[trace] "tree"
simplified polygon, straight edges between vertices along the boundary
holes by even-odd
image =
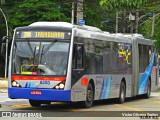
[[[113,9],[117,11],[122,10],[124,10],[131,9],[129,10],[137,8],[137,6],[140,6],[146,3],[148,0],[100,0],[100,5],[101,5],[109,10],[113,10]]]
[[[7,17],[7,19],[9,23],[10,33],[9,35],[12,36],[14,28],[20,26],[25,26],[30,24],[34,22],[41,21],[70,21],[70,16],[68,16],[68,12],[70,12],[70,8],[71,4],[67,2],[64,4],[61,3],[61,0],[57,1],[57,0],[19,0],[11,0],[13,1],[7,0],[1,0],[1,7],[5,13]],[[1,38],[5,35],[6,31],[4,18],[0,16],[1,19],[0,24]],[[0,69],[2,69],[4,62],[4,59],[1,55],[0,60],[0,62],[3,64],[0,64]],[[0,72],[0,76],[2,76],[4,70],[3,70],[1,71]],[[65,6],[63,7],[59,7],[63,5]],[[9,46],[9,50],[10,52],[10,48]]]
[[[28,25],[34,22],[41,21],[70,21],[70,18],[66,17],[64,13],[60,11],[58,7],[60,3],[61,2],[56,2],[56,0],[33,0],[24,0],[24,2],[18,4],[13,7],[13,9],[10,14],[10,24],[14,26],[13,27]],[[16,14],[13,14],[14,13]]]
[[[92,26],[100,28],[102,27],[101,25],[102,21],[104,21],[107,14],[106,10],[99,5],[99,0],[84,0],[84,19],[86,20],[86,24]]]
[[[122,17],[123,31],[124,33],[126,30],[125,31],[126,27],[126,11],[128,11],[132,12],[133,10],[135,11],[136,9],[135,15],[136,13],[135,28],[135,32],[138,32],[138,22],[139,18],[138,20],[139,12],[139,7],[146,3],[149,0],[101,0],[100,3],[100,5],[104,7],[109,10],[113,11],[114,10],[116,12],[120,11],[122,13]],[[131,28],[131,32],[133,31],[132,29],[133,25]]]
[[[156,16],[155,21],[155,32],[153,36],[151,37],[152,24],[152,20],[148,20],[144,25],[140,27],[140,33],[144,35],[146,39],[147,38],[157,41],[155,43],[155,45],[159,52],[160,52],[160,46],[159,48],[160,44],[160,30],[159,32],[160,26],[159,28],[160,24],[160,15],[158,16]]]

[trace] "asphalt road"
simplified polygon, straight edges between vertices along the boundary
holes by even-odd
[[[113,99],[102,101],[96,101],[94,102],[94,106],[91,108],[85,109],[87,108],[83,108],[78,104],[80,103],[68,103],[54,102],[50,105],[43,105],[39,108],[34,108],[29,105],[28,100],[14,99],[9,99],[7,93],[4,92],[0,93],[0,102],[1,106],[0,111],[1,111],[0,116],[2,116],[2,112],[11,111],[13,116],[13,112],[16,112],[20,114],[14,114],[14,117],[19,117],[18,115],[25,117],[29,115],[31,117],[38,117],[38,120],[39,120],[41,116],[46,117],[59,117],[57,118],[63,117],[67,119],[67,118],[74,117],[78,118],[81,117],[95,117],[93,118],[102,117],[108,118],[111,117],[116,117],[114,118],[120,117],[124,119],[130,117],[134,119],[139,117],[140,116],[144,117],[143,115],[147,114],[152,116],[152,118],[157,119],[156,115],[160,116],[160,91],[156,91],[158,92],[152,92],[150,99],[145,99],[141,97],[131,98],[127,99],[125,103],[123,104],[117,104],[115,99]],[[9,119],[4,114],[3,118]],[[31,114],[29,113],[35,113],[35,116]]]

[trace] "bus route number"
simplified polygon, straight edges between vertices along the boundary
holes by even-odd
[[[50,85],[50,81],[40,81],[40,84],[43,84]]]

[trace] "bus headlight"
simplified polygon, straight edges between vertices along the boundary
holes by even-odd
[[[18,84],[15,86],[19,87],[21,85]]]
[[[62,83],[59,85],[60,89],[63,89],[64,88],[64,84]]]
[[[15,81],[12,81],[12,87],[21,87],[20,84]]]
[[[65,81],[64,81],[60,83],[55,86],[54,89],[64,89],[65,85]]]
[[[59,89],[59,88],[58,84],[55,88],[58,89]]]
[[[14,87],[18,84],[14,81],[12,83],[13,88]]]

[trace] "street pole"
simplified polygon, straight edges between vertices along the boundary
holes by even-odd
[[[1,13],[2,13],[5,20],[6,28],[7,33],[6,34],[7,38],[6,36],[6,50],[5,63],[5,78],[7,78],[7,70],[8,66],[7,68],[8,64],[8,38],[9,34],[8,29],[8,23],[5,15],[2,9],[0,8]]]
[[[118,33],[118,12],[116,12],[116,22],[115,33]]]
[[[74,0],[72,0],[72,16],[71,23],[74,24],[74,8],[75,10],[74,5]]]
[[[137,6],[136,12],[135,25],[135,33],[138,33],[138,28],[139,16],[139,7]]]
[[[83,19],[83,0],[78,0],[77,3],[77,23],[78,25],[78,20],[81,19]]]
[[[154,31],[155,21],[155,13],[153,13],[152,20],[152,26],[151,37],[154,35]]]

